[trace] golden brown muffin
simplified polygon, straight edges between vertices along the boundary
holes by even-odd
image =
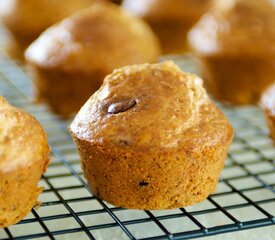
[[[203,70],[206,79],[206,85],[209,90],[217,99],[233,104],[240,104],[257,103],[262,92],[275,78],[275,12],[274,5],[270,2],[265,0],[261,1],[255,0],[236,0],[228,1],[218,0],[213,10],[209,13],[203,16],[199,22],[191,31],[189,35],[189,41],[202,60]]]
[[[18,54],[22,54],[29,44],[35,40],[43,31],[55,23],[70,15],[76,11],[85,8],[89,6],[93,3],[93,0],[0,0],[0,21],[8,28],[15,40],[12,44],[11,50],[13,55]],[[17,49],[13,50],[16,45]]]
[[[191,27],[193,25],[198,21],[201,15],[207,11],[211,4],[212,0],[166,0],[123,0],[123,7],[135,15],[142,18],[147,21],[154,31],[159,38],[162,45],[163,54],[180,53],[187,51],[186,37],[187,33]]]
[[[95,91],[100,87],[105,76],[113,71],[113,69],[123,66],[136,63],[155,62],[158,58],[160,50],[157,39],[147,25],[143,21],[131,16],[118,6],[111,3],[106,3],[102,4],[98,3],[86,10],[84,10],[70,17],[59,24],[49,29],[44,33],[30,46],[26,52],[26,57],[32,66],[33,71],[35,75],[35,83],[37,87],[37,96],[48,100],[53,110],[64,117],[68,117],[72,113],[77,112],[80,108],[91,95]]]
[[[273,140],[275,143],[275,84],[273,84],[266,90],[264,92],[261,99],[261,106],[264,111],[265,116],[270,130],[270,136]]]
[[[30,212],[32,208],[36,203],[39,194],[42,192],[43,188],[37,186],[43,172],[45,172],[49,159],[49,148],[47,142],[47,138],[44,130],[37,120],[31,115],[8,104],[8,103],[4,98],[0,96],[0,228],[6,227],[10,225],[18,222]]]
[[[215,190],[233,134],[232,128],[223,114],[209,99],[202,85],[202,80],[192,74],[182,72],[172,61],[156,64],[147,64],[127,66],[116,70],[105,78],[103,85],[85,104],[75,118],[70,127],[70,131],[79,151],[85,176],[94,194],[116,206],[137,209],[167,209],[186,206],[202,201]]]

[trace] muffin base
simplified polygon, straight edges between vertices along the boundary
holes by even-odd
[[[85,140],[79,139],[72,133],[80,154],[83,168],[85,176],[93,193],[108,202],[118,207],[149,210],[158,209],[169,209],[187,206],[200,202],[207,198],[211,193],[215,192],[217,183],[227,154],[229,144],[210,147],[196,151],[185,150],[172,153],[168,151],[164,152],[146,153],[132,153],[125,145],[125,149],[121,148],[104,148],[98,145],[94,145]]]
[[[258,102],[262,92],[275,80],[275,61],[271,59],[253,59],[245,58],[241,59],[237,58],[227,58],[220,56],[222,57],[207,57],[202,60],[203,69],[203,73],[205,76],[205,80],[206,86],[212,95],[216,98],[226,103],[239,105],[244,104],[254,104]]]
[[[60,72],[62,71],[43,69],[34,67],[30,67],[31,72],[34,74],[35,87],[35,98],[39,101],[43,100],[47,101],[54,112],[58,114],[63,118],[67,118],[79,110],[81,107],[88,99],[101,85],[103,80],[107,73],[97,72],[89,73],[89,74],[74,72]]]

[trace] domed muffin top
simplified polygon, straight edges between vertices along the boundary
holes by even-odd
[[[48,158],[42,155],[49,152],[49,148],[47,142],[47,138],[44,130],[42,127],[34,117],[27,113],[10,105],[4,98],[0,96],[0,165],[0,174],[3,173],[9,172],[16,168],[21,166],[25,168],[26,167],[30,166],[36,162],[41,161],[41,157]]]
[[[28,34],[32,34],[37,38],[37,34],[44,30],[53,24],[67,17],[76,11],[87,7],[91,5],[95,0],[1,0],[0,9],[0,17],[5,24],[15,32],[18,32]]]
[[[219,55],[219,54],[231,56],[245,55],[249,56],[254,55],[262,57],[275,55],[275,9],[274,4],[269,0],[264,0],[260,1],[256,0],[216,0],[214,7],[209,13],[205,14],[189,33],[189,41],[191,46],[198,52],[204,55]]]
[[[165,62],[157,64],[147,64],[127,66],[116,70],[111,74],[106,77],[102,86],[85,104],[75,118],[70,127],[71,132],[78,138],[93,143],[93,144],[126,147],[140,151],[154,151],[169,148],[169,149],[188,148],[188,151],[196,151],[197,147],[221,144],[232,137],[232,129],[224,115],[218,110],[208,97],[200,79],[195,75],[182,72],[173,62]]]
[[[44,68],[58,68],[59,70],[87,72],[104,69],[109,72],[118,67],[130,64],[136,63],[155,62],[159,56],[160,50],[158,41],[147,24],[137,18],[133,17],[120,7],[111,3],[95,3],[90,8],[80,11],[44,32],[28,49],[26,53],[27,60]]]

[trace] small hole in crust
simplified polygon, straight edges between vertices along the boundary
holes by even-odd
[[[143,180],[140,182],[139,181],[139,186],[143,187],[148,185],[149,183]]]

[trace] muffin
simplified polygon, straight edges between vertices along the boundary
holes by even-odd
[[[18,222],[28,214],[36,203],[39,194],[42,192],[43,188],[37,186],[43,172],[45,172],[49,159],[49,148],[47,142],[47,138],[44,130],[37,120],[31,115],[8,104],[8,103],[4,98],[0,96],[0,175],[0,228],[6,227],[10,225]]]
[[[273,140],[275,143],[275,84],[273,84],[267,90],[266,89],[262,95],[261,102],[261,106],[264,112],[267,122],[268,126],[270,130],[270,136]]]
[[[10,41],[10,45],[8,51],[14,56],[23,56],[23,52],[29,44],[35,40],[40,34],[43,31],[55,23],[70,15],[76,11],[88,7],[94,1],[92,0],[27,0],[0,0],[0,20],[7,28],[11,32],[14,41]]]
[[[266,0],[261,1],[255,0],[239,0],[229,1],[217,0],[215,6],[210,13],[204,15],[198,23],[194,26],[189,35],[189,41],[195,51],[201,59],[203,68],[203,72],[207,87],[213,96],[222,101],[232,104],[249,104],[257,103],[263,90],[275,79],[275,12],[274,4]]]
[[[135,15],[142,18],[147,21],[154,31],[159,38],[162,46],[163,54],[176,54],[184,52],[188,50],[186,42],[186,36],[189,29],[198,21],[202,14],[206,12],[209,8],[211,4],[212,0],[168,0],[137,0],[123,0],[123,7]]]
[[[155,62],[158,58],[160,50],[157,39],[148,26],[143,21],[131,16],[118,6],[111,3],[97,3],[88,9],[81,11],[65,20],[59,24],[52,27],[42,34],[26,51],[26,58],[30,65],[35,77],[36,93],[38,99],[46,99],[49,103],[54,111],[64,117],[68,117],[79,109],[83,105],[93,92],[99,88],[105,76],[110,73],[116,68],[130,64],[138,63]]]
[[[223,114],[209,99],[202,85],[202,80],[195,75],[182,72],[172,61],[156,64],[144,64],[128,66],[116,70],[105,78],[103,85],[83,106],[71,124],[69,129],[78,148],[85,176],[93,193],[104,200],[116,206],[137,209],[168,209],[186,206],[202,201],[210,194],[214,192],[224,163],[233,134],[233,129]]]

